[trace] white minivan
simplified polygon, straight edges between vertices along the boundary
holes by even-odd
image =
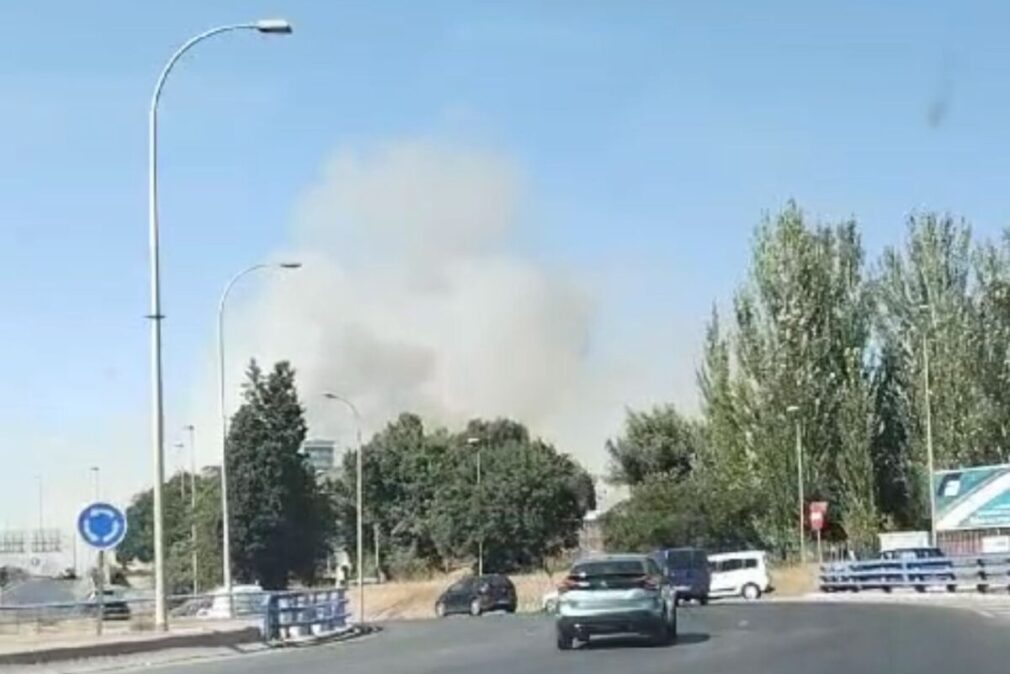
[[[745,551],[714,554],[708,556],[711,574],[710,597],[725,597],[740,596],[748,600],[755,600],[771,589],[771,585],[766,563],[766,553],[762,551]]]

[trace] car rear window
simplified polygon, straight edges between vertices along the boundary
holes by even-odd
[[[576,578],[583,578],[633,576],[640,576],[646,573],[646,568],[644,562],[637,560],[609,560],[585,563],[574,566],[569,576]]]
[[[707,556],[701,550],[685,549],[683,550],[671,550],[667,551],[666,555],[667,567],[674,569],[691,569],[702,568],[708,565]]]

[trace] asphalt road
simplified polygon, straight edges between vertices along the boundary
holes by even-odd
[[[24,581],[15,583],[11,586],[4,588],[0,597],[0,605],[18,605],[52,603],[72,602],[77,599],[79,581],[74,581],[40,578],[31,578]]]
[[[665,674],[673,672],[700,674],[1006,674],[1010,669],[1010,623],[961,610],[930,607],[777,604],[769,603],[750,605],[715,605],[682,610],[679,643],[670,647],[651,647],[630,638],[600,639],[572,652],[556,651],[551,619],[541,616],[492,616],[394,623],[386,625],[381,633],[341,643],[181,665],[143,669],[161,674],[263,674],[281,672],[301,674],[407,674],[422,673],[513,674],[567,672],[583,674]]]

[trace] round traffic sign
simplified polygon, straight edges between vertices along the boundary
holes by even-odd
[[[78,516],[77,525],[81,537],[88,545],[101,550],[108,550],[116,547],[121,543],[126,534],[127,524],[126,518],[122,511],[108,503],[96,502],[85,507]]]

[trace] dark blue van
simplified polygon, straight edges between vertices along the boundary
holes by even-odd
[[[654,553],[654,557],[663,569],[676,589],[678,600],[694,600],[703,605],[708,603],[710,584],[710,571],[707,551],[698,548],[684,547],[660,550]]]

